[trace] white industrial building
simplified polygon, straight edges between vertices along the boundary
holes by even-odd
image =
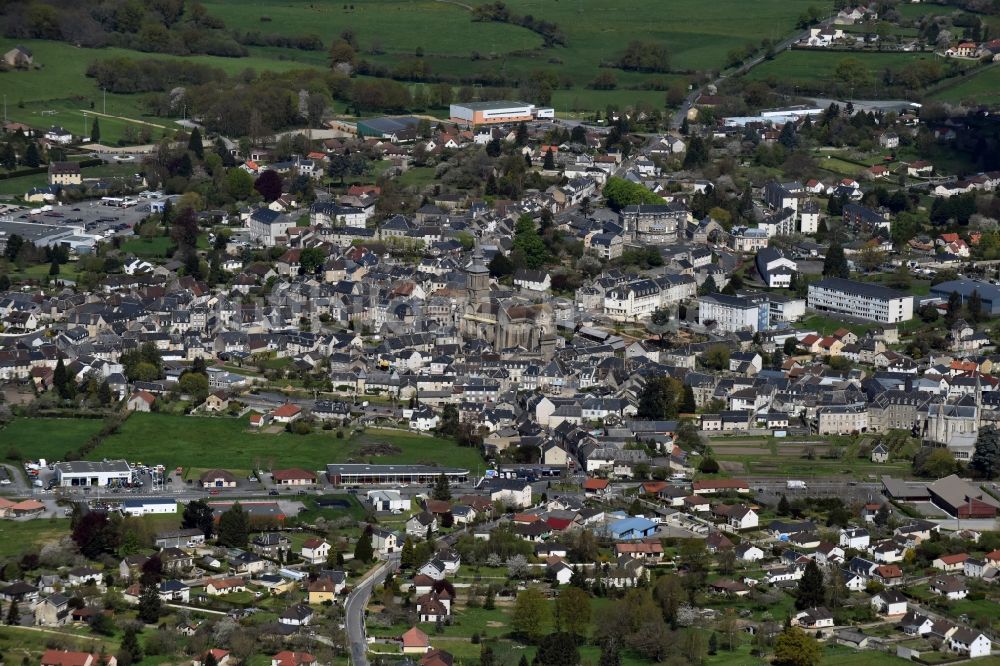
[[[393,490],[373,490],[366,493],[369,501],[372,505],[375,511],[397,513],[395,512],[409,511],[411,507],[411,502],[410,498],[402,496],[399,491]]]
[[[840,278],[828,278],[808,285],[808,307],[821,312],[831,312],[883,323],[896,323],[912,320],[914,299],[911,295],[881,286]]]
[[[55,465],[57,484],[61,487],[104,487],[130,481],[132,477],[132,471],[128,463],[124,460],[98,462],[82,461],[61,462]]]
[[[146,515],[159,514],[173,514],[177,513],[177,503],[176,499],[170,498],[145,498],[141,499],[132,499],[126,500],[122,503],[121,510],[123,514],[138,517]]]
[[[503,100],[492,101],[457,103],[450,106],[450,121],[469,126],[478,126],[482,125],[527,122],[538,119],[554,119],[554,108],[540,108],[526,102]]]

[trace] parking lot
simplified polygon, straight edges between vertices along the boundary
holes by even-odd
[[[78,233],[102,237],[107,239],[117,235],[131,236],[133,232],[133,228],[151,213],[151,207],[155,202],[162,201],[163,197],[153,194],[134,197],[139,203],[128,207],[110,205],[99,200],[62,204],[54,204],[43,206],[17,208],[7,205],[0,215],[6,219],[1,224],[14,222],[15,232],[28,237],[50,235],[49,229],[45,229],[36,234],[31,233],[31,228],[21,225],[36,225],[63,230],[71,227]]]

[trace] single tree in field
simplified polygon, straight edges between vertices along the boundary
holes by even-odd
[[[101,134],[99,120],[96,116],[93,121],[91,130],[90,135],[90,141],[93,143],[100,143],[101,138]]]
[[[771,663],[777,666],[818,666],[822,658],[822,651],[818,642],[796,627],[787,627],[778,637],[775,642],[774,656]]]
[[[511,626],[514,632],[533,642],[537,641],[544,633],[549,614],[548,602],[542,592],[532,586],[518,593],[511,615]]]

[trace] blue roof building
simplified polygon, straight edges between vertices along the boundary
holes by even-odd
[[[640,517],[629,517],[610,523],[609,529],[613,540],[624,540],[637,539],[649,536],[655,532],[657,527],[656,523],[648,519]]]

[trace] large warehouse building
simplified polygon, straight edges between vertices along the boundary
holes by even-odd
[[[554,119],[554,108],[539,108],[527,103],[514,101],[501,100],[484,102],[472,102],[450,105],[450,111],[451,121],[462,125],[472,126],[498,124],[526,122],[539,119]]]
[[[931,287],[930,294],[935,297],[947,301],[951,293],[956,292],[961,296],[964,305],[975,291],[979,293],[983,310],[992,316],[1000,315],[1000,288],[987,282],[967,279],[960,279],[940,283]]]
[[[433,482],[441,475],[445,475],[451,483],[468,481],[469,470],[457,468],[439,467],[424,465],[389,465],[367,464],[328,464],[327,469],[328,480],[335,485],[397,485],[403,483],[413,483],[424,484]]]
[[[102,487],[128,482],[132,479],[132,471],[128,463],[123,460],[101,462],[79,461],[63,462],[55,464],[55,470],[58,486],[63,487]]]

